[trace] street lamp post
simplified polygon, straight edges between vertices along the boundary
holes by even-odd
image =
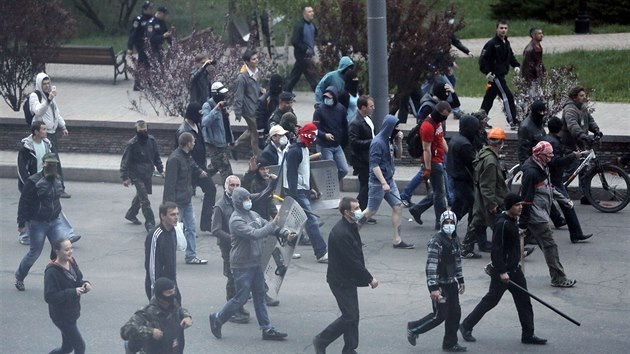
[[[368,60],[369,82],[369,89],[370,95],[374,98],[375,110],[372,116],[376,127],[379,128],[385,116],[389,110],[389,94],[388,75],[387,52],[386,4],[385,0],[368,0],[367,4],[368,40]]]

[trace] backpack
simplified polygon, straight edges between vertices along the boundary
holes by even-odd
[[[407,149],[410,156],[414,158],[421,158],[423,151],[422,144],[420,136],[420,129],[422,122],[416,125],[408,134],[406,139],[407,145]]]
[[[30,109],[30,94],[25,101],[23,105],[23,110],[25,118],[25,120],[28,126],[31,126],[34,116]],[[36,93],[39,102],[41,103],[42,97],[42,93],[37,90],[33,92]]]

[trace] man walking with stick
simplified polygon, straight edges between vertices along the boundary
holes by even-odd
[[[516,219],[520,216],[523,207],[522,203],[523,199],[515,193],[508,193],[504,200],[504,206],[506,211],[497,216],[494,227],[491,256],[493,272],[488,293],[482,299],[472,312],[464,319],[459,328],[465,341],[472,342],[477,341],[472,335],[472,330],[485,314],[497,305],[506,290],[510,291],[515,303],[522,329],[521,342],[525,344],[546,344],[547,340],[534,335],[533,311],[529,295],[509,283],[514,283],[522,289],[527,289],[527,284],[520,265],[522,252],[519,239],[519,232]]]

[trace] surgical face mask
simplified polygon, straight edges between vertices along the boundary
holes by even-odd
[[[246,210],[251,210],[252,206],[252,202],[249,200],[244,202],[243,203],[243,208]]]
[[[452,18],[448,20],[448,24],[451,25],[453,25],[455,21],[454,18]]]
[[[353,214],[354,220],[358,222],[359,220],[363,218],[363,211],[362,213],[361,209],[358,209],[353,212]]]
[[[453,224],[444,224],[442,227],[442,229],[445,233],[450,235],[451,234],[455,232],[455,230],[456,226]]]
[[[288,144],[288,138],[286,136],[282,136],[279,141],[279,144],[282,146],[284,146]]]
[[[328,106],[332,106],[334,102],[332,98],[324,98],[323,103],[324,101],[324,104]]]

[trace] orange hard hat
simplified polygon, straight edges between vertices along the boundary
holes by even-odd
[[[505,140],[506,138],[505,131],[501,128],[497,128],[499,127],[495,128],[492,128],[489,132],[487,136],[488,139],[498,139]]]

